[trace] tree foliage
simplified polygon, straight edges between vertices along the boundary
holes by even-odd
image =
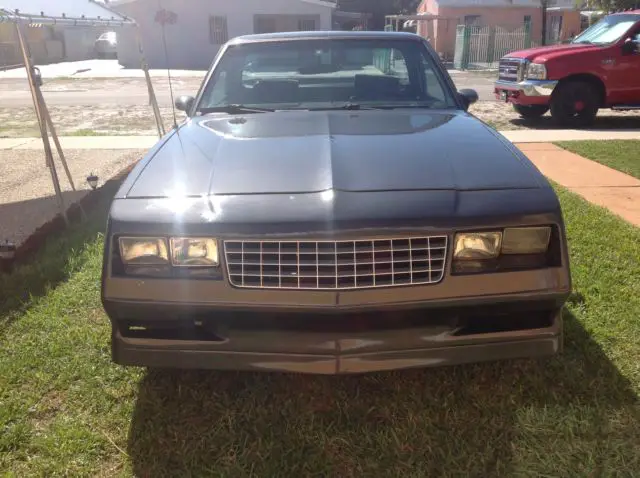
[[[602,10],[606,12],[611,12],[627,10],[636,8],[640,10],[640,0],[587,0],[586,5],[589,9],[598,10]]]

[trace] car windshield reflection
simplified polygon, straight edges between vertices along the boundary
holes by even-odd
[[[457,106],[433,60],[420,42],[370,40],[370,39],[322,41],[306,39],[286,42],[231,45],[225,52],[205,88],[197,109],[201,113],[240,109],[242,113],[259,112],[263,110],[304,109],[349,109],[410,107],[448,109]]]

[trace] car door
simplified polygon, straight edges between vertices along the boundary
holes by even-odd
[[[625,35],[625,40],[630,40],[635,44],[635,48],[633,52],[624,52],[621,43],[617,48],[616,54],[611,65],[611,85],[608,85],[610,93],[609,97],[611,103],[623,105],[640,105],[640,21],[630,30],[630,34]]]

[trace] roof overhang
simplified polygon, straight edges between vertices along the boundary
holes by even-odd
[[[297,0],[306,3],[325,7],[334,9],[337,8],[337,2],[329,0]],[[111,0],[111,4],[116,6],[123,5],[136,2],[140,0]]]
[[[561,6],[557,7],[548,7],[547,10],[548,12],[561,11],[573,11],[577,12],[579,11],[576,7],[564,6]]]
[[[393,20],[404,21],[421,21],[444,20],[455,20],[456,18],[452,17],[448,17],[423,13],[424,14],[410,15],[387,15],[385,18],[389,21]]]
[[[55,25],[62,26],[103,26],[116,27],[136,26],[135,21],[103,5],[90,0],[0,0],[0,23],[5,22],[44,25],[51,26]]]
[[[299,0],[305,3],[313,4],[315,5],[322,6],[334,9],[337,8],[337,2],[326,0]]]

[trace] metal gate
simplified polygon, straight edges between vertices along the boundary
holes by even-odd
[[[512,27],[467,25],[458,25],[456,31],[456,41],[454,59],[454,68],[459,69],[486,69],[497,68],[500,58],[513,51],[538,46],[531,38],[531,27],[529,22]]]

